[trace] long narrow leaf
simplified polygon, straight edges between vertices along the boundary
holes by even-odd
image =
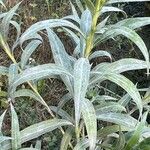
[[[84,58],[80,58],[75,64],[74,69],[74,76],[73,74],[74,80],[74,98],[75,112],[75,116],[76,126],[77,128],[79,123],[81,112],[81,106],[82,102],[80,101],[84,100],[86,92],[89,82],[90,69],[90,65],[88,60]]]
[[[21,148],[21,138],[20,134],[19,123],[17,114],[14,109],[13,105],[11,103],[11,117],[12,115],[11,120],[12,120],[11,124],[12,122],[11,126],[11,130],[12,144],[12,150],[15,150]]]
[[[97,119],[100,120],[113,123],[124,126],[129,128],[134,129],[137,123],[137,120],[130,116],[125,114],[117,113],[112,113],[108,112],[110,113],[98,113],[97,115]]]
[[[72,123],[68,122],[70,121],[59,119],[49,119],[51,120],[44,121],[30,126],[21,131],[21,142],[23,143],[29,141],[38,137],[44,134],[52,131],[59,127],[64,126],[72,125]]]
[[[85,124],[89,140],[90,150],[93,150],[94,149],[96,145],[97,135],[97,124],[96,113],[93,105],[92,102],[91,102],[87,99],[83,99],[81,105],[82,103],[82,108],[81,110]]]

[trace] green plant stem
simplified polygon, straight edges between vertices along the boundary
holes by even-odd
[[[100,10],[101,10],[106,0],[96,0],[95,6],[95,10],[93,16],[92,25],[90,33],[87,38],[86,41],[85,58],[86,56],[87,58],[90,54],[92,49],[93,49],[93,45],[94,37],[96,29],[98,19],[100,14]]]
[[[6,41],[4,40],[2,35],[0,33],[0,45],[1,45],[3,49],[9,57],[14,64],[17,64],[17,62],[14,57],[13,54],[12,54],[10,49],[7,43],[8,42],[4,42]],[[37,95],[38,97],[39,95],[39,97],[42,101],[42,102],[46,108],[47,110],[53,118],[56,118],[54,114],[51,110],[47,105],[46,103],[37,90],[30,82],[27,82],[28,84],[31,88]],[[62,127],[58,128],[60,129],[63,135],[64,135],[65,132],[64,131]],[[71,143],[69,143],[70,148],[73,149],[73,147]],[[22,72],[22,70],[19,66],[19,71]]]

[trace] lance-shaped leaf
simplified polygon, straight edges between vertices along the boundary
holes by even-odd
[[[89,34],[91,29],[92,23],[92,15],[89,9],[86,9],[82,14],[81,16],[80,27],[81,30],[85,36],[86,38]],[[86,47],[85,43],[85,39],[81,34],[80,39],[80,55],[83,56],[84,55],[85,45]]]
[[[20,38],[20,42],[22,43],[27,40],[32,38],[31,37],[31,36],[36,34],[36,33],[40,31],[48,28],[63,27],[68,27],[77,31],[81,33],[82,35],[82,33],[78,27],[72,23],[66,20],[60,19],[51,19],[49,20],[41,21],[34,24],[25,31]]]
[[[69,121],[61,119],[52,119],[48,120],[32,125],[28,127],[21,131],[21,142],[23,143],[29,141],[38,137],[44,134],[52,131],[62,126],[66,126],[71,125],[73,124],[69,122]]]
[[[80,22],[80,19],[77,11],[75,7],[70,0],[70,3],[73,15],[77,21],[78,22]]]
[[[15,150],[21,148],[21,138],[20,134],[19,123],[17,114],[14,109],[13,105],[11,103],[11,130],[12,144],[12,150]]]
[[[73,63],[70,58],[70,57],[67,53],[64,47],[64,46],[59,38],[51,29],[47,29],[48,36],[51,48],[53,54],[54,60],[57,65],[61,66],[70,72],[74,71],[73,70]],[[73,93],[72,80],[69,76],[62,76],[62,79],[65,84],[70,92],[71,93]]]
[[[103,34],[101,35],[103,36],[98,37],[98,40],[97,38],[96,43],[100,41],[103,42],[101,41],[106,41],[106,40],[117,36],[118,35],[122,35],[126,37],[132,41],[134,43],[135,43],[142,53],[147,63],[147,70],[149,73],[149,53],[145,44],[140,36],[134,31],[129,28],[122,26],[123,27],[118,28],[120,27],[112,29],[109,30],[109,29]]]
[[[9,13],[8,11],[6,15],[3,19],[2,22],[2,26],[1,30],[3,33],[3,37],[7,39],[7,37],[8,35],[10,22],[13,17],[14,16],[16,11],[21,3],[22,2],[19,3],[11,9],[10,9]]]
[[[81,112],[81,106],[82,102],[80,101],[84,100],[87,90],[87,89],[89,82],[90,70],[90,66],[89,61],[85,58],[81,58],[77,61],[76,62],[74,68],[74,76],[73,74],[74,80],[74,100],[75,112],[75,116],[76,126],[77,128],[79,123]]]
[[[63,74],[71,76],[71,74],[67,71],[61,67],[57,65],[53,64],[43,64],[45,65],[41,65],[31,68],[27,69],[21,73],[16,77],[11,85],[9,90],[10,92],[10,93],[14,91],[17,86],[25,82],[33,80],[38,80],[40,79],[49,77],[53,75],[61,75]]]
[[[100,50],[98,51],[96,51],[89,56],[89,60],[99,57],[109,57],[111,61],[111,58],[112,60],[111,54],[106,51]]]
[[[128,2],[141,2],[150,1],[148,0],[108,0],[107,4],[119,3]]]
[[[9,68],[9,85],[11,85],[11,84],[18,74],[18,65],[16,64],[11,64]]]
[[[26,47],[23,51],[23,52],[21,56],[21,68],[24,69],[24,68],[32,54],[42,42],[39,40],[32,40]]]
[[[100,14],[102,14],[108,12],[120,12],[124,14],[126,17],[126,13],[122,10],[116,7],[109,6],[106,6],[102,7]]]
[[[123,106],[116,102],[101,102],[100,104],[95,107],[96,113],[100,113],[103,112],[101,113],[107,112],[105,113],[114,112],[122,112],[122,111],[126,112],[125,106],[124,108]]]
[[[97,133],[97,124],[96,113],[93,105],[92,102],[91,102],[87,99],[83,99],[81,104],[82,106],[81,110],[83,117],[83,118],[86,128],[88,136],[90,148],[90,150],[93,150],[94,149],[96,145]]]
[[[60,150],[67,150],[70,142],[73,135],[72,132],[73,134],[73,128],[72,127],[68,127],[68,128],[65,132],[65,134],[64,134],[62,139],[61,142]]]
[[[145,26],[150,24],[150,17],[138,17],[134,18],[128,18],[121,21],[120,21],[113,26],[124,26],[129,28],[133,30],[134,29],[141,28],[139,27]]]
[[[103,138],[109,135],[115,133],[120,131],[118,130],[125,131],[130,131],[134,130],[128,127],[121,126],[117,125],[110,125],[112,126],[107,126],[103,128],[102,127],[99,131],[98,129],[98,136],[102,138]]]
[[[103,72],[107,70],[107,71],[117,73],[122,73],[128,71],[136,70],[145,69],[147,68],[147,64],[146,61],[140,60],[138,59],[128,58],[126,59],[121,59],[112,63],[102,63],[96,66],[93,70],[95,71],[99,71]],[[150,64],[149,62],[149,66],[150,68]]]
[[[16,40],[15,41],[12,47],[12,51],[15,49],[19,39],[21,32],[21,25],[19,24],[15,21],[10,21],[10,22],[15,28],[17,32]]]
[[[142,114],[142,110],[143,108],[142,104],[142,100],[138,90],[134,84],[128,79],[122,75],[113,73],[106,73],[106,72],[96,81],[100,81],[101,82],[105,80],[109,80],[109,81],[113,82],[121,87],[130,95],[133,100],[137,105],[138,108],[140,112],[140,116]],[[98,73],[101,75],[101,72]]]
[[[27,89],[22,89],[17,91],[16,91],[12,94],[12,98],[14,99],[18,97],[28,97],[32,98],[40,103],[45,106],[45,107],[49,109],[48,105],[46,103],[41,97],[31,90]]]
[[[92,21],[92,15],[90,11],[88,10],[90,9],[86,9],[82,14],[81,17],[80,28],[83,33],[84,34],[86,35],[84,36],[88,36],[91,29]]]
[[[96,28],[97,28],[97,32],[103,28],[103,26],[104,28],[110,16],[109,16],[107,17],[98,24]]]
[[[130,116],[126,114],[116,113],[107,113],[103,112],[105,113],[97,113],[97,119],[100,120],[104,121],[109,122],[123,126],[133,129],[134,129],[137,123],[137,120]]]
[[[84,10],[83,6],[80,0],[75,0],[76,3],[80,11],[83,12]]]
[[[3,75],[8,75],[9,69],[7,67],[1,66],[0,67],[0,74]]]

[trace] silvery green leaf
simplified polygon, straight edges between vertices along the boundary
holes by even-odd
[[[128,127],[121,126],[117,125],[112,125],[110,126],[111,125],[107,126],[103,128],[102,127],[99,131],[98,129],[98,136],[102,138],[107,136],[113,133],[119,132],[120,128],[122,132],[123,131],[130,131],[134,130]]]
[[[20,42],[22,43],[27,40],[30,39],[31,39],[32,35],[38,34],[36,33],[42,30],[50,28],[63,27],[68,27],[77,31],[82,34],[82,33],[78,27],[69,21],[62,19],[49,19],[51,20],[46,20],[38,22],[29,27],[22,35],[20,38]]]
[[[97,50],[99,51],[96,51],[89,56],[89,60],[99,57],[109,57],[111,61],[112,59],[111,54],[106,51],[101,50]]]
[[[117,101],[117,98],[111,97],[113,96],[103,95],[99,95],[95,96],[92,100],[92,102],[96,102],[101,103],[103,101],[111,101],[109,100],[113,101]]]
[[[61,119],[52,119],[44,121],[41,122],[30,126],[21,131],[21,142],[24,143],[31,140],[36,138],[44,134],[52,131],[62,126],[66,126],[71,125],[73,124],[69,122],[69,121]]]
[[[67,112],[62,109],[57,110],[59,109],[58,108],[54,106],[50,106],[50,109],[56,113],[58,114],[56,115],[60,115],[58,116],[63,117],[61,118],[69,121],[74,124],[74,120]]]
[[[107,3],[108,4],[118,3],[129,2],[141,2],[150,1],[148,0],[108,0]]]
[[[74,75],[73,73],[74,81],[74,100],[75,112],[75,116],[76,126],[77,128],[79,123],[81,112],[81,106],[82,102],[80,101],[84,100],[86,93],[89,82],[90,71],[90,67],[91,67],[89,63],[88,59],[84,58],[80,58],[80,59],[76,61],[74,68]]]
[[[90,9],[86,9],[82,14],[81,17],[80,28],[83,33],[83,35],[84,33],[86,38],[88,36],[91,29],[92,21],[92,15],[90,11],[88,10]]]
[[[128,58],[126,59],[121,59],[112,63],[102,63],[96,66],[93,70],[96,71],[100,71],[102,72],[107,70],[107,71],[109,70],[111,72],[118,73],[122,73],[128,71],[136,70],[145,69],[147,68],[147,64],[146,61],[140,60],[138,59]],[[150,68],[150,64],[149,62],[149,66]]]
[[[72,135],[73,131],[73,128],[72,127],[68,127],[68,128],[65,132],[65,134],[64,134],[62,139],[61,142],[60,150],[67,150],[70,142],[72,138],[73,134]]]
[[[2,34],[5,39],[7,39],[7,37],[8,35],[10,22],[13,17],[14,16],[16,11],[21,3],[22,2],[19,3],[11,9],[9,10],[11,11],[7,12],[6,17],[5,15],[2,21],[2,26],[1,31],[2,29],[3,34]]]
[[[67,53],[64,47],[64,46],[59,38],[51,29],[47,29],[48,36],[51,48],[53,54],[54,60],[57,65],[61,66],[67,70],[67,71],[72,72],[73,70],[73,64],[71,60],[69,55]],[[68,76],[61,76],[63,81],[67,87],[71,94],[72,92],[73,94],[72,79]]]
[[[19,69],[17,64],[11,64],[9,68],[9,85],[11,85],[11,84],[18,74],[18,69]]]
[[[15,47],[19,39],[19,37],[21,33],[21,25],[19,24],[15,21],[13,21],[11,20],[10,22],[15,28],[17,32],[17,36],[15,42],[14,42],[12,50],[14,50]]]
[[[134,29],[141,28],[139,27],[145,26],[150,24],[150,17],[138,17],[134,18],[128,18],[121,21],[120,21],[113,26],[124,26],[129,28],[133,30]]]
[[[37,101],[43,105],[47,108],[49,108],[45,101],[35,93],[32,91],[28,89],[22,89],[17,91],[16,91],[12,94],[12,98],[14,98],[14,99],[18,97],[18,98],[21,97],[28,97],[32,98]]]
[[[94,149],[96,145],[97,135],[97,124],[96,113],[93,105],[92,102],[91,102],[87,99],[83,99],[81,102],[82,108],[81,106],[81,110],[83,117],[83,118],[86,128],[89,141],[90,149],[91,150],[93,150]]]
[[[109,16],[107,17],[98,24],[96,28],[97,28],[97,32],[98,31],[105,27],[106,24],[109,18]]]
[[[129,28],[123,26],[121,27],[120,27],[112,29],[109,30],[109,29],[102,35],[100,36],[98,42],[96,39],[96,44],[97,42],[99,43],[101,41],[106,41],[108,39],[116,37],[118,35],[122,35],[126,37],[132,41],[134,43],[135,43],[142,53],[147,63],[147,71],[149,70],[149,66],[148,68],[149,62],[149,53],[145,44],[140,36],[134,31]]]
[[[125,107],[124,107],[118,103],[116,102],[103,102],[102,105],[100,104],[95,107],[96,113],[100,114],[102,111],[102,113],[107,112],[105,113],[114,112],[122,112],[122,111],[126,112],[126,111]]]
[[[75,7],[70,0],[70,3],[73,15],[76,19],[79,24],[80,20],[80,19],[77,11]]]
[[[109,122],[123,126],[133,129],[134,129],[137,123],[137,120],[130,116],[126,114],[116,113],[112,113],[108,112],[110,113],[104,113],[106,112],[102,113],[102,112],[98,114],[97,112],[97,119],[103,121]]]
[[[18,85],[23,84],[21,83],[27,82],[33,80],[37,80],[49,77],[53,75],[63,75],[61,74],[72,76],[70,73],[61,67],[57,65],[53,64],[43,64],[45,65],[41,65],[27,69],[21,73],[19,74],[18,75],[14,80],[9,89],[9,91],[10,93],[14,91]]]
[[[10,70],[6,67],[2,66],[0,66],[0,74],[3,75],[8,75],[9,71]]]
[[[127,105],[131,100],[131,96],[129,94],[125,94],[118,102],[119,104],[125,107],[127,106]]]
[[[120,12],[124,14],[126,16],[127,16],[126,12],[116,7],[109,6],[106,6],[102,7],[100,14],[102,14],[108,12]]]
[[[85,138],[85,139],[79,141],[76,146],[75,146],[73,150],[84,150],[89,147],[89,140]]]
[[[83,11],[82,16],[81,14],[80,28],[83,33],[85,36],[86,38],[88,36],[91,30],[92,22],[92,15],[89,9],[85,9],[87,10]],[[86,46],[85,42],[86,43],[85,39],[81,34],[80,39],[80,55],[83,56],[84,55],[84,51]]]
[[[11,130],[12,144],[12,150],[15,150],[21,148],[21,138],[19,126],[19,123],[17,114],[12,104],[11,105]]]
[[[21,56],[21,68],[24,69],[24,68],[32,54],[42,42],[39,40],[32,40],[25,48],[23,51],[22,55]]]
[[[124,76],[119,74],[111,73],[107,73],[105,72],[102,76],[100,71],[100,78],[98,80],[102,82],[102,81],[107,80],[108,80],[115,83],[116,84],[123,88],[131,97],[135,103],[136,103],[141,115],[143,107],[142,104],[142,100],[138,90],[134,84],[128,79]],[[94,83],[96,81],[95,79]],[[93,82],[92,80],[91,82]]]
[[[75,0],[76,3],[80,11],[83,12],[84,10],[83,6],[80,0]]]
[[[76,19],[78,18],[73,15],[69,15],[62,18],[62,19],[66,20],[70,20],[74,21],[78,24],[80,24],[80,20]]]

